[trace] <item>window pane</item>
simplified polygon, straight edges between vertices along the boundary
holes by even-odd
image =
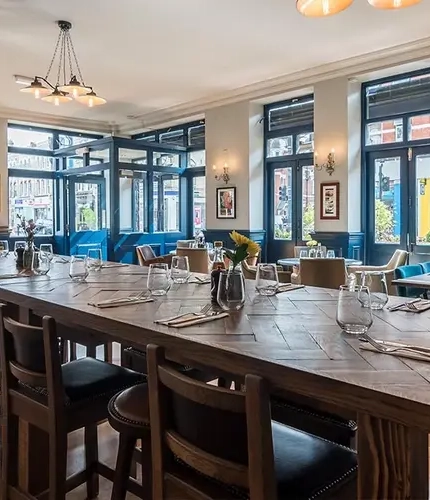
[[[430,154],[424,154],[416,156],[416,205],[416,229],[417,243],[430,245]]]
[[[79,158],[67,157],[66,160],[66,167],[67,169],[74,168],[82,168],[84,165],[83,158]]]
[[[59,137],[59,143],[57,147],[57,149],[61,148],[65,148],[71,146],[85,144],[98,139],[91,137],[77,136],[73,136],[64,134],[60,134]]]
[[[180,146],[184,146],[185,137],[183,128],[179,130],[177,130],[160,134],[159,137],[159,142],[161,143]]]
[[[312,132],[310,133],[306,133],[298,134],[296,140],[296,153],[298,154],[311,153],[314,151],[314,133]]]
[[[120,231],[127,232],[127,231],[146,232],[146,172],[133,171],[130,175],[120,177],[119,182],[120,214]]]
[[[143,150],[136,150],[123,148],[119,148],[119,162],[130,163],[147,164],[147,151]]]
[[[205,177],[199,177],[193,177],[193,217],[194,229],[206,229],[206,181]]]
[[[9,227],[12,228],[11,236],[24,236],[22,229],[18,228],[17,214],[23,216],[28,220],[33,219],[37,227],[37,235],[53,235],[53,179],[37,179],[9,177]]]
[[[8,127],[8,146],[13,146],[18,147],[39,149],[46,150],[53,150],[53,134],[51,133],[36,131],[29,129],[25,130],[23,129],[19,129]]]
[[[75,227],[76,231],[86,231],[90,230],[95,231],[101,229],[101,199],[100,184],[94,183],[75,183]]]
[[[201,151],[196,151],[188,153],[188,167],[198,167],[205,166],[206,162],[206,157],[205,150],[199,150]]]
[[[204,148],[205,146],[205,126],[206,125],[202,124],[194,127],[190,127],[188,133],[188,146],[195,147],[199,147]]]
[[[267,143],[267,157],[273,157],[291,155],[293,154],[293,139],[292,134],[288,136],[282,137],[269,139]]]
[[[292,231],[292,168],[283,168],[274,170],[274,234],[276,239],[285,239],[290,240]]]
[[[174,167],[179,167],[179,156],[178,154],[168,153],[154,152],[153,155],[153,163],[155,166]]]
[[[94,151],[90,151],[89,155],[90,159],[90,165],[92,162],[107,163],[110,161],[110,153],[109,148],[106,148],[106,149]]]
[[[375,160],[375,243],[387,243],[400,242],[401,226],[400,220],[401,214],[401,197],[400,168],[401,162],[400,157],[395,157],[391,158],[384,158]]]
[[[22,154],[8,153],[8,168],[11,168],[27,170],[50,171],[54,170],[54,158],[34,155],[26,155]]]
[[[426,139],[430,138],[430,115],[420,115],[418,116],[410,117],[408,125],[408,134],[409,140],[415,140]]]
[[[147,136],[141,137],[138,139],[136,140],[142,140],[148,142],[156,142],[156,136],[154,135],[149,135]]]
[[[172,178],[167,180],[163,180],[163,190],[164,204],[163,208],[164,224],[164,232],[179,231],[179,176],[171,176]]]
[[[302,169],[302,198],[303,202],[302,207],[302,240],[308,240],[312,239],[310,233],[314,231],[315,212],[314,175],[314,166],[304,166]]]
[[[294,99],[285,105],[279,106],[274,105],[274,107],[269,110],[269,129],[270,131],[282,129],[288,127],[295,127],[312,123],[314,114],[314,100],[312,96],[307,98],[299,99]]]
[[[403,140],[403,128],[402,119],[395,119],[397,120],[392,120],[367,124],[366,129],[366,145],[375,145],[391,143],[402,142]]]

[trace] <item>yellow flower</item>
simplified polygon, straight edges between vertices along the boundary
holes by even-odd
[[[306,244],[306,246],[310,247],[317,246],[318,244],[318,242],[314,240],[309,240]]]
[[[251,257],[255,257],[259,254],[261,249],[260,248],[259,244],[251,240],[249,240],[248,247],[247,252],[248,250],[248,255]]]
[[[257,243],[235,231],[230,232],[230,237],[233,241],[237,247],[238,247],[245,244],[247,245],[247,252],[249,256],[253,257],[258,255],[260,251],[260,247]]]

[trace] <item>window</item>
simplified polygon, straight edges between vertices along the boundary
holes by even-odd
[[[187,158],[187,163],[188,167],[204,167],[206,163],[206,157],[205,150],[200,150],[198,151],[194,151],[187,154],[188,160]]]
[[[66,169],[75,168],[82,168],[84,165],[83,158],[66,157]]]
[[[293,153],[293,135],[286,136],[270,139],[267,142],[267,157],[272,157],[292,155]]]
[[[159,142],[165,144],[180,146],[184,146],[185,137],[183,128],[178,130],[171,131],[169,132],[161,133],[159,136]]]
[[[415,140],[426,139],[430,138],[430,114],[420,115],[409,118],[408,129],[408,140]]]
[[[292,168],[279,168],[274,171],[274,231],[275,239],[282,239],[291,240],[292,232]]]
[[[314,103],[313,97],[307,97],[299,99],[294,99],[284,105],[273,107],[269,109],[268,118],[268,127],[269,131],[279,130],[291,127],[296,127],[313,123]]]
[[[314,150],[314,134],[315,133],[312,132],[308,133],[302,133],[297,135],[296,140],[296,153],[299,154],[312,153]]]
[[[16,128],[12,127],[8,127],[8,146],[46,150],[53,150],[53,134],[51,133],[38,131],[31,128],[25,129]]]
[[[193,229],[206,229],[206,180],[204,176],[193,177]]]
[[[58,142],[57,149],[70,147],[71,146],[86,144],[92,141],[97,140],[97,137],[87,137],[79,135],[79,136],[63,134],[59,134],[58,138]]]
[[[179,231],[180,224],[179,191],[179,176],[175,175],[164,175],[160,173],[155,173],[153,179],[153,214],[154,232],[170,232]]]
[[[310,234],[314,232],[315,214],[315,198],[314,165],[302,167],[302,238],[304,241],[312,239]]]
[[[147,229],[146,218],[147,202],[146,204],[147,197],[146,188],[147,176],[146,172],[130,171],[127,175],[121,176],[119,180],[120,218],[120,231],[124,232],[128,231],[139,232],[145,232]]]
[[[143,150],[138,150],[123,148],[119,148],[119,162],[128,163],[147,164],[147,151]]]
[[[137,138],[135,139],[139,140],[142,140],[148,142],[156,142],[156,136],[154,135],[147,135],[149,136],[145,136]]]
[[[75,184],[75,231],[96,231],[101,229],[101,185],[97,183],[84,182]]]
[[[371,123],[366,125],[366,146],[392,143],[403,142],[403,123],[402,119],[391,120]]]
[[[191,126],[188,130],[188,146],[196,148],[204,148],[205,146],[205,126],[206,125],[203,124],[192,127]]]
[[[9,227],[12,228],[11,236],[24,236],[23,231],[18,226],[18,222],[17,215],[23,216],[28,220],[33,219],[36,224],[37,230],[37,235],[53,235],[53,179],[41,179],[14,177],[9,177]]]
[[[8,153],[8,168],[14,169],[27,170],[46,171],[50,171],[54,170],[54,160],[52,157],[33,155],[10,153]]]
[[[179,167],[180,160],[179,159],[179,155],[177,154],[157,152],[153,152],[153,165],[155,166],[170,167]]]

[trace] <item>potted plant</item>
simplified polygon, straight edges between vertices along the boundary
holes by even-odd
[[[18,227],[22,229],[26,237],[26,246],[23,252],[23,268],[29,270],[32,268],[33,259],[33,255],[35,251],[34,242],[34,238],[37,231],[37,227],[32,218],[27,221],[25,217],[18,214],[17,217],[19,221]]]

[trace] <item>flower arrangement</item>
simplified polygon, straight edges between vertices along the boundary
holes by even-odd
[[[29,245],[33,244],[35,235],[37,233],[37,229],[36,224],[35,224],[33,219],[29,219],[28,222],[25,217],[18,214],[17,217],[19,220],[18,228],[22,229],[26,235],[26,240],[28,245]]]
[[[314,240],[309,240],[306,244],[307,247],[315,247],[319,245],[319,242],[318,242]]]
[[[248,238],[233,230],[229,235],[235,245],[235,250],[224,249],[225,254],[227,258],[231,261],[233,268],[249,257],[256,257],[261,250],[259,245],[255,242]]]

